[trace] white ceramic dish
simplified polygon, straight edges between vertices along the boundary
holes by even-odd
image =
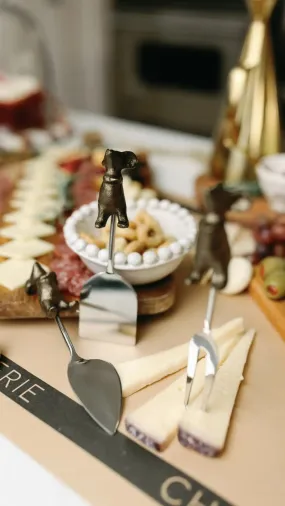
[[[271,208],[275,211],[281,213],[285,213],[285,154],[280,153],[262,158],[256,168],[256,171],[260,187]]]
[[[174,272],[193,245],[196,237],[196,223],[189,211],[175,203],[165,200],[152,199],[148,201],[142,199],[135,202],[127,202],[127,209],[128,216],[131,221],[139,209],[144,208],[159,222],[165,234],[174,236],[178,240],[167,248],[163,248],[160,257],[156,256],[155,263],[149,265],[151,255],[145,255],[131,254],[126,257],[126,263],[121,264],[122,258],[119,254],[115,254],[115,270],[129,282],[134,285],[151,283],[159,280]],[[67,244],[81,259],[90,270],[95,273],[102,272],[106,266],[106,250],[99,250],[93,245],[88,244],[80,237],[80,233],[97,234],[94,225],[98,210],[97,200],[90,204],[82,206],[68,218],[64,227],[64,236]],[[138,261],[140,265],[133,265]]]

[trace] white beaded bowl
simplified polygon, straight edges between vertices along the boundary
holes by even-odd
[[[194,244],[197,230],[195,220],[188,210],[175,203],[165,200],[152,199],[147,201],[142,199],[135,202],[127,202],[127,213],[130,220],[134,219],[138,209],[144,209],[159,222],[165,235],[177,237],[177,241],[166,247],[160,249],[157,255],[150,251],[146,251],[143,255],[132,253],[127,256],[120,253],[115,253],[115,271],[132,285],[143,285],[160,280],[175,271],[185,256],[190,250]],[[66,243],[74,252],[78,254],[83,262],[92,272],[97,273],[104,271],[107,264],[107,250],[99,250],[96,246],[88,244],[79,236],[82,232],[93,235],[101,234],[94,226],[98,210],[98,203],[95,201],[87,205],[84,205],[73,213],[66,221],[64,228],[64,235]]]

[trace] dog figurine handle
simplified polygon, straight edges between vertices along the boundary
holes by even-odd
[[[134,153],[129,151],[121,152],[108,149],[107,148],[102,164],[106,169],[99,193],[98,202],[98,216],[95,223],[95,228],[101,228],[105,227],[109,217],[116,217],[118,227],[123,228],[128,228],[129,224],[127,215],[126,204],[123,187],[123,182],[122,171],[125,169],[130,169],[135,168],[138,163],[138,159]]]
[[[25,290],[28,295],[37,295],[42,309],[48,318],[53,319],[62,311],[76,311],[78,308],[78,301],[66,302],[63,298],[59,289],[56,275],[53,271],[47,273],[39,263],[35,261],[30,278],[26,283]]]
[[[225,227],[225,217],[226,213],[237,200],[241,197],[240,193],[227,190],[221,183],[206,192],[204,197],[206,212],[200,222],[197,236],[196,251],[193,264],[193,269],[187,281],[188,283],[199,283],[204,275],[211,269],[213,272],[211,283],[214,288],[221,291],[227,284],[228,272],[228,268],[231,257],[231,251]]]

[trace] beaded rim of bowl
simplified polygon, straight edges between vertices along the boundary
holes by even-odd
[[[165,199],[161,200],[154,198],[149,200],[142,199],[127,202],[127,208],[133,210],[138,209],[153,210],[158,209],[172,213],[178,216],[189,228],[189,233],[183,238],[178,240],[163,248],[158,248],[158,250],[164,250],[156,254],[152,261],[150,257],[151,250],[146,250],[142,255],[138,253],[123,254],[125,258],[122,257],[122,252],[116,252],[114,256],[114,265],[121,270],[130,269],[139,269],[155,267],[173,261],[173,259],[181,257],[191,250],[195,241],[197,230],[196,222],[189,211],[178,204]],[[95,261],[98,265],[106,266],[107,262],[107,252],[106,248],[100,249],[95,245],[89,243],[82,239],[77,232],[76,227],[79,222],[83,221],[85,217],[89,216],[98,209],[98,202],[94,201],[77,209],[66,221],[63,230],[66,243],[74,252],[90,261]]]

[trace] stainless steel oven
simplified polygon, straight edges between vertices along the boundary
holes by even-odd
[[[168,10],[156,9],[147,11],[137,10],[131,11],[127,8],[117,11],[115,18],[115,71],[114,78],[115,114],[124,118],[202,134],[210,134],[217,117],[228,72],[237,61],[247,24],[247,14],[245,9],[231,13],[185,10],[178,11],[173,9]]]

